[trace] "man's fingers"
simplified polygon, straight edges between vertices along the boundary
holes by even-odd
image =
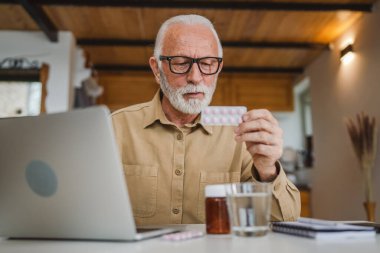
[[[282,154],[282,150],[283,140],[282,141],[283,131],[274,117],[268,110],[262,109],[257,110],[252,110],[243,115],[243,121],[235,130],[236,135],[235,137],[236,141],[245,142],[248,151],[253,157],[255,165],[259,169],[267,168],[269,166],[273,167],[274,162],[280,158]]]
[[[280,144],[280,138],[278,138],[274,135],[264,131],[260,131],[258,132],[252,132],[244,133],[240,135],[236,135],[236,140],[241,142],[245,141],[246,142],[260,143],[268,145],[276,145]]]
[[[267,157],[271,157],[275,160],[279,159],[281,157],[282,153],[281,149],[279,149],[275,146],[273,146],[262,144],[254,144],[247,148],[249,152],[253,155],[261,155]]]
[[[278,122],[270,112],[266,109],[255,109],[249,111],[243,115],[243,122],[245,122],[259,119],[263,119],[268,121],[272,123],[273,124],[278,125]]]
[[[281,128],[268,121],[264,119],[256,119],[258,120],[249,121],[241,123],[235,130],[235,133],[238,134],[249,132],[265,131],[279,136],[282,137],[283,132]]]

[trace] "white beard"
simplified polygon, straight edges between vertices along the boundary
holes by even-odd
[[[210,104],[216,87],[217,78],[214,82],[210,87],[202,83],[196,85],[192,84],[188,84],[185,86],[177,89],[172,87],[168,82],[164,73],[160,70],[160,87],[164,94],[169,100],[169,101],[174,108],[179,111],[186,114],[198,114],[206,107]],[[195,93],[200,92],[204,93],[204,99],[194,99],[192,98],[187,100],[184,98],[184,94],[191,93]]]

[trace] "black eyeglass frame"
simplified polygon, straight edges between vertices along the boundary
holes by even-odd
[[[220,66],[221,62],[222,64],[223,58],[219,57],[209,57],[193,58],[185,56],[166,56],[160,55],[159,58],[160,61],[167,60],[169,64],[169,68],[172,73],[177,74],[185,74],[189,73],[194,63],[197,63],[198,68],[201,73],[205,75],[212,75],[217,74],[220,68]],[[180,57],[185,58],[190,60],[190,64],[188,69],[186,72],[180,73],[173,71],[171,63],[171,60],[176,57]],[[218,63],[218,66],[215,72],[211,73],[204,73],[199,65],[199,62],[204,59],[210,59],[208,58],[216,59]]]

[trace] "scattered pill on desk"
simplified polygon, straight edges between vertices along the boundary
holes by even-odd
[[[168,241],[181,241],[196,238],[204,236],[204,233],[200,231],[182,231],[184,232],[180,232],[164,235],[163,234],[162,239]]]

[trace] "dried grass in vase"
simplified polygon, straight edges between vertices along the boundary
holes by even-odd
[[[374,201],[372,181],[372,172],[373,170],[377,152],[377,142],[378,130],[377,126],[376,119],[362,112],[362,113],[356,115],[356,125],[353,118],[348,118],[346,121],[346,126],[356,155],[360,163],[361,169],[363,175],[365,190],[365,196],[366,202],[370,203]]]

